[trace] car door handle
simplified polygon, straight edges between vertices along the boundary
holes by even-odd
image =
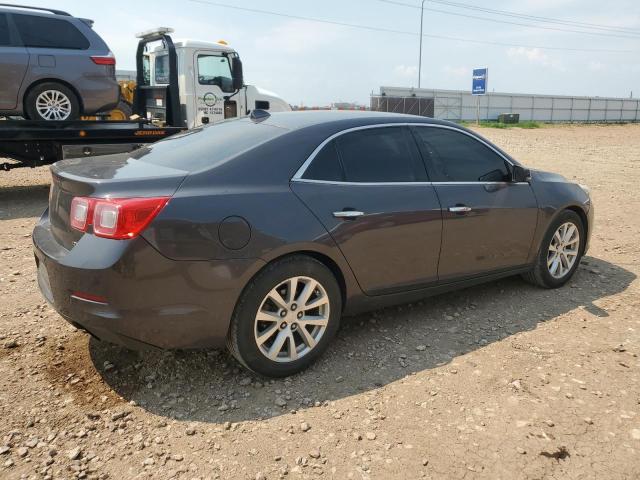
[[[364,212],[360,211],[350,210],[342,210],[344,211],[339,211],[333,212],[333,216],[336,218],[347,219],[355,219],[359,217],[364,215]]]
[[[458,206],[453,206],[449,207],[448,211],[455,213],[464,213],[468,212],[472,210],[472,208],[467,206],[461,205],[456,205]]]

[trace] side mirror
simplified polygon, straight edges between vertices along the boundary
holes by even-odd
[[[233,86],[232,84],[234,90],[240,90],[244,86],[243,71],[242,63],[239,56],[234,56],[232,62],[232,74]]]
[[[518,165],[513,165],[512,174],[512,178],[513,182],[529,182],[531,179],[531,174],[529,169]]]

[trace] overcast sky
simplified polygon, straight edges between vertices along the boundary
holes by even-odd
[[[83,0],[21,0],[15,3],[54,7],[78,16],[95,20],[94,28],[105,40],[115,54],[120,69],[135,69],[135,33],[157,26],[169,26],[175,29],[174,38],[191,38],[210,41],[225,40],[240,53],[243,60],[246,81],[278,93],[291,104],[320,105],[336,101],[355,101],[368,104],[369,94],[382,86],[417,86],[419,10],[374,0],[269,0],[222,0],[210,3],[206,0],[108,0],[100,2]],[[593,35],[504,24],[425,10],[424,34],[480,40],[499,44],[487,45],[429,37],[423,39],[422,86],[427,88],[470,89],[472,67],[489,66],[489,91],[628,97],[633,89],[634,97],[640,96],[640,0],[455,0],[461,3],[533,15],[636,30],[637,35],[612,36],[620,33],[602,30],[589,30],[606,34]],[[221,3],[300,16],[409,32],[408,34],[373,31],[225,8],[211,3]],[[487,14],[426,1],[426,7],[455,13],[529,24],[534,21]],[[623,52],[582,52],[542,49],[537,47],[614,50]],[[583,30],[577,27],[557,24],[537,23],[548,28]],[[401,3],[419,6],[421,0],[397,0]]]

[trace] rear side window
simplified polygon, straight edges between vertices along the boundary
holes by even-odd
[[[474,182],[508,181],[511,177],[505,160],[499,155],[479,141],[466,134],[449,129],[433,127],[418,127],[414,129],[424,156],[427,158],[434,171],[429,173],[435,181]]]
[[[14,19],[23,42],[26,47],[47,48],[77,49],[79,50],[88,49],[90,45],[86,38],[73,24],[68,21],[56,18],[51,18],[19,14],[14,14]]]
[[[246,119],[233,119],[208,126],[197,128],[175,135],[148,147],[144,147],[133,152],[131,157],[152,164],[193,172],[220,165],[233,157],[287,132],[287,130],[262,123],[258,124]]]
[[[330,181],[344,181],[344,177],[342,168],[336,149],[334,141],[331,141],[315,156],[311,164],[304,173],[303,178],[308,179]]]
[[[10,46],[10,37],[8,27],[7,15],[0,12],[0,46]]]
[[[426,172],[421,160],[415,155],[410,146],[413,141],[409,136],[409,132],[404,127],[383,127],[366,129],[347,133],[337,138],[337,144],[344,171],[345,180],[349,182],[402,182],[427,181]]]

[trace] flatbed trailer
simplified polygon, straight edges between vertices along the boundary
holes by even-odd
[[[62,159],[127,152],[131,151],[145,144],[154,142],[185,130],[187,127],[157,126],[146,120],[126,121],[59,121],[0,120],[0,158],[5,157],[17,160],[18,163],[0,162],[0,170],[9,170],[22,167],[35,167],[53,163]]]

